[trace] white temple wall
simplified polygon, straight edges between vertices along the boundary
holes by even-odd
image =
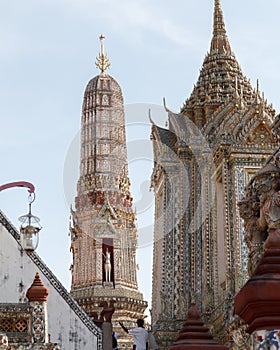
[[[48,318],[50,339],[52,343],[58,342],[61,346],[61,349],[70,350],[76,350],[80,349],[87,350],[98,349],[98,330],[95,335],[86,325],[65,300],[63,294],[67,292],[63,289],[60,294],[50,281],[43,273],[37,265],[31,259],[26,252],[21,250],[20,246],[15,239],[1,223],[0,225],[0,303],[17,303],[24,300],[24,294],[31,285],[34,279],[36,272],[39,272],[43,284],[48,288],[50,293],[47,299]],[[57,284],[54,278],[52,283]]]

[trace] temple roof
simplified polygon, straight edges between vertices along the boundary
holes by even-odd
[[[189,139],[193,137],[196,143],[195,137],[199,128],[212,149],[218,149],[221,142],[228,145],[232,143],[252,145],[257,144],[270,147],[274,141],[270,128],[276,113],[272,105],[268,103],[263,94],[260,93],[258,80],[256,89],[252,87],[249,79],[243,74],[240,66],[231,48],[227,34],[220,0],[214,0],[213,33],[210,48],[201,67],[198,79],[189,98],[185,102],[179,113],[175,114],[166,109],[169,114],[169,130],[175,133],[179,139],[190,145]],[[168,139],[166,131],[158,130],[165,145]]]
[[[167,129],[162,128],[158,126],[155,126],[156,129],[160,138],[160,141],[164,144],[169,148],[173,150],[177,141],[177,138],[175,134],[171,131]]]
[[[220,0],[215,0],[213,26],[213,34],[210,47],[210,52],[208,52],[205,58],[196,84],[195,85],[190,97],[185,102],[181,110],[183,113],[188,110],[197,107],[208,105],[217,107],[230,98],[240,96],[246,101],[252,101],[255,94],[249,81],[243,74],[240,66],[232,50],[228,39],[224,22],[224,18],[221,6]]]

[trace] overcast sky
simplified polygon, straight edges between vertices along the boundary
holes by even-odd
[[[209,48],[212,32],[213,0],[176,0],[172,1],[146,0],[0,0],[0,102],[1,184],[18,180],[26,180],[35,184],[37,198],[32,211],[41,218],[43,228],[38,253],[68,288],[70,284],[70,243],[68,235],[69,209],[75,190],[78,171],[79,133],[82,98],[87,81],[99,73],[93,63],[99,50],[99,33],[105,34],[105,49],[112,62],[109,74],[116,78],[121,86],[128,109],[128,142],[133,193],[139,212],[140,244],[138,257],[139,269],[139,288],[150,303],[153,223],[152,196],[149,189],[152,161],[149,137],[150,128],[147,116],[148,105],[152,104],[152,118],[163,126],[165,117],[161,110],[162,98],[166,97],[169,108],[176,112],[189,95],[196,80],[204,57]],[[253,86],[260,80],[260,88],[279,113],[278,87],[280,82],[279,57],[280,45],[279,24],[280,0],[222,0],[227,31],[231,45],[246,76],[250,78]],[[12,189],[1,193],[0,206],[16,227],[20,226],[16,218],[27,212],[27,191],[20,189]],[[139,148],[145,149],[143,154],[138,153]],[[145,237],[140,236],[143,228]]]

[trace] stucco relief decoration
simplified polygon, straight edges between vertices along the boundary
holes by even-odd
[[[278,151],[275,156],[271,158],[270,162],[265,165],[251,180],[245,189],[244,196],[239,203],[240,215],[244,220],[245,236],[245,240],[249,249],[248,273],[251,277],[262,255],[263,243],[266,239],[270,231],[280,229],[280,152]]]
[[[229,330],[231,334],[232,339],[234,343],[234,345],[233,349],[235,350],[244,349],[250,349],[250,337],[246,332],[246,325],[240,325],[240,319],[237,323],[238,327],[234,326],[234,322],[233,324],[233,328],[230,327]]]
[[[8,338],[5,334],[1,333],[0,334],[0,348],[7,349],[8,347]]]

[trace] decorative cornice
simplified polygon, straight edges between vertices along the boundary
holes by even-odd
[[[32,313],[33,308],[30,304],[26,303],[0,303],[0,313],[12,313],[16,312],[21,313]]]

